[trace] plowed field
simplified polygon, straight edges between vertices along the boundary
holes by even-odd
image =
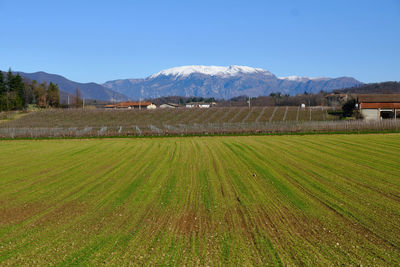
[[[337,135],[167,138],[13,141],[0,141],[0,265],[159,265],[247,265],[366,265],[400,265],[400,134],[384,135]]]

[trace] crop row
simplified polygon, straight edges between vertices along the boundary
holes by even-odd
[[[290,121],[294,122],[313,121],[325,121],[334,120],[335,118],[327,114],[328,108],[326,107],[301,108],[295,107],[254,107],[250,108],[242,107],[234,107],[230,108],[189,109],[184,108],[174,109],[142,110],[115,110],[93,109],[85,109],[45,110],[28,114],[16,120],[0,124],[0,127],[83,127],[89,126],[92,127],[115,126],[137,125],[141,126],[146,125],[151,125],[160,126],[166,124],[176,125],[181,124],[236,123],[252,123],[279,122]]]
[[[75,265],[152,266],[158,265],[261,266],[273,265],[284,266],[304,265],[329,266],[398,266],[400,262],[400,180],[400,135],[342,135],[233,137],[83,140],[0,141],[0,204],[0,266],[52,265],[65,266]]]
[[[270,123],[266,122],[262,123],[258,122],[246,123],[213,123],[201,124],[197,123],[189,124],[184,124],[180,123],[175,125],[169,124],[158,125],[152,124],[115,126],[87,127],[0,127],[0,138],[35,138],[58,137],[93,137],[138,136],[160,136],[183,135],[204,135],[249,134],[257,134],[298,133],[319,133],[328,132],[333,133],[342,132],[346,133],[363,132],[400,132],[400,120],[384,120],[382,121],[323,121],[301,122],[274,122]]]

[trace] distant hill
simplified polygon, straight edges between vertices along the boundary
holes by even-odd
[[[96,83],[80,83],[69,80],[62,76],[54,74],[51,74],[44,72],[27,73],[23,72],[15,72],[20,74],[23,77],[31,80],[35,80],[40,83],[43,82],[51,82],[56,83],[59,87],[61,91],[66,92],[61,94],[60,94],[62,98],[68,95],[66,94],[75,95],[76,87],[80,90],[82,98],[88,99],[92,99],[108,101],[116,100],[117,101],[125,101],[130,99],[121,93],[115,92],[112,90]]]
[[[334,90],[334,92],[339,93],[344,93],[365,94],[385,94],[400,93],[400,82],[397,82],[391,81],[389,82],[373,83],[361,85],[356,87],[345,88],[340,90]]]
[[[166,96],[205,97],[213,97],[217,99],[227,99],[243,95],[251,96],[253,97],[267,95],[274,92],[280,92],[284,94],[294,95],[304,93],[319,93],[321,90],[329,92],[335,89],[339,89],[362,85],[363,83],[353,78],[349,77],[330,78],[322,77],[300,77],[296,76],[282,77],[278,77],[266,70],[244,66],[231,66],[227,67],[211,66],[184,66],[165,70],[150,76],[144,79],[125,79],[106,82],[103,85],[111,90],[119,92],[133,99],[146,98],[146,99]]]

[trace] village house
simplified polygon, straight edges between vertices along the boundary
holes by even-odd
[[[352,99],[356,97],[356,95],[344,93],[333,93],[326,95],[325,98],[328,106],[337,106],[341,105],[346,102],[350,99]]]
[[[361,113],[365,120],[393,119],[399,118],[400,114],[400,94],[367,94],[363,95],[358,95],[357,100],[358,106]]]

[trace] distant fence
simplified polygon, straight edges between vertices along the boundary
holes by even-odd
[[[0,128],[0,138],[32,138],[55,137],[85,137],[108,136],[153,136],[211,134],[229,134],[262,133],[290,133],[313,132],[349,132],[376,131],[400,131],[400,120],[361,121],[357,120],[355,121],[322,121],[300,122],[274,122],[260,123],[256,122],[248,123],[217,123],[195,124],[159,125],[139,125],[111,127],[104,126],[102,127],[91,127],[89,126],[81,128],[75,127],[63,128],[59,127],[53,128],[41,128],[37,127],[33,128],[8,128],[6,127]]]

